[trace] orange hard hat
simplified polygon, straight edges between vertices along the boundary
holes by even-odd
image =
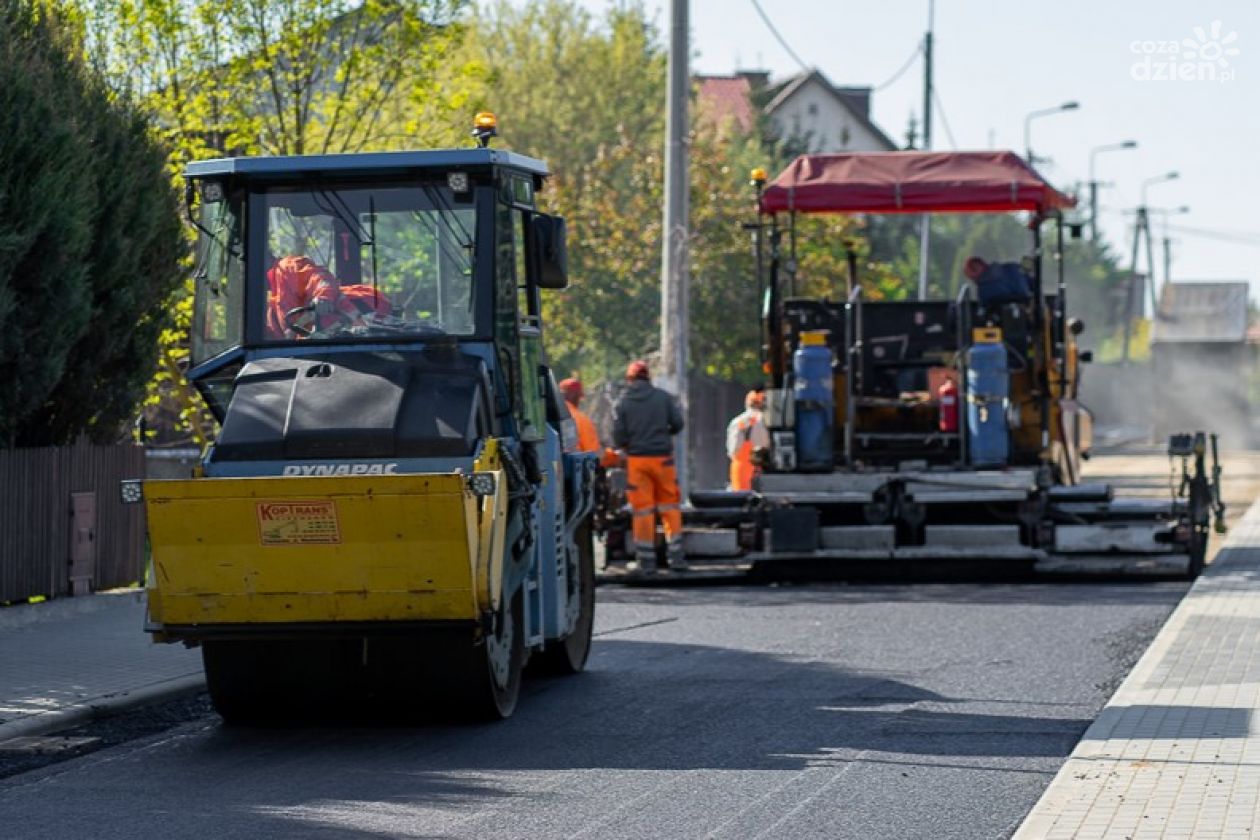
[[[650,378],[649,369],[645,360],[634,360],[628,366],[626,370],[626,379],[630,380],[641,379],[646,380]]]
[[[563,380],[558,383],[558,388],[566,400],[575,404],[581,400],[584,394],[582,383],[577,377],[571,377]]]

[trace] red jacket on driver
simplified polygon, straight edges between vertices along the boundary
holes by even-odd
[[[267,337],[274,339],[303,337],[306,333],[291,328],[297,324],[314,331],[330,328],[340,322],[359,324],[368,313],[383,317],[391,314],[391,306],[387,298],[368,284],[341,285],[331,271],[315,263],[307,256],[287,256],[277,260],[267,274],[268,286]],[[288,316],[291,311],[312,305],[315,311]]]

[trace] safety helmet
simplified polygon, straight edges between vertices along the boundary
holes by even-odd
[[[558,383],[558,388],[566,400],[571,403],[576,404],[581,400],[584,394],[582,383],[577,377],[571,377],[563,380]]]
[[[970,279],[975,280],[979,278],[987,268],[988,264],[983,258],[976,256],[972,256],[965,261],[964,268],[964,275]]]
[[[628,366],[626,370],[626,380],[633,380],[640,379],[645,380],[650,379],[649,369],[646,361],[642,360],[634,360]]]

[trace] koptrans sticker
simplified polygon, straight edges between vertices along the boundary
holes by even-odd
[[[257,512],[261,545],[268,546],[341,543],[335,503],[331,501],[294,501],[290,502],[257,502]]]

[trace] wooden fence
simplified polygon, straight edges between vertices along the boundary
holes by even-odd
[[[123,505],[120,499],[119,481],[145,477],[145,450],[133,445],[99,446],[79,443],[66,447],[0,450],[0,603],[24,600],[33,596],[56,597],[71,593],[70,562],[75,543],[90,540],[96,559],[90,570],[93,590],[128,585],[142,579],[144,558],[144,530],[143,505]],[[71,532],[77,501],[78,518],[73,522],[79,537]]]

